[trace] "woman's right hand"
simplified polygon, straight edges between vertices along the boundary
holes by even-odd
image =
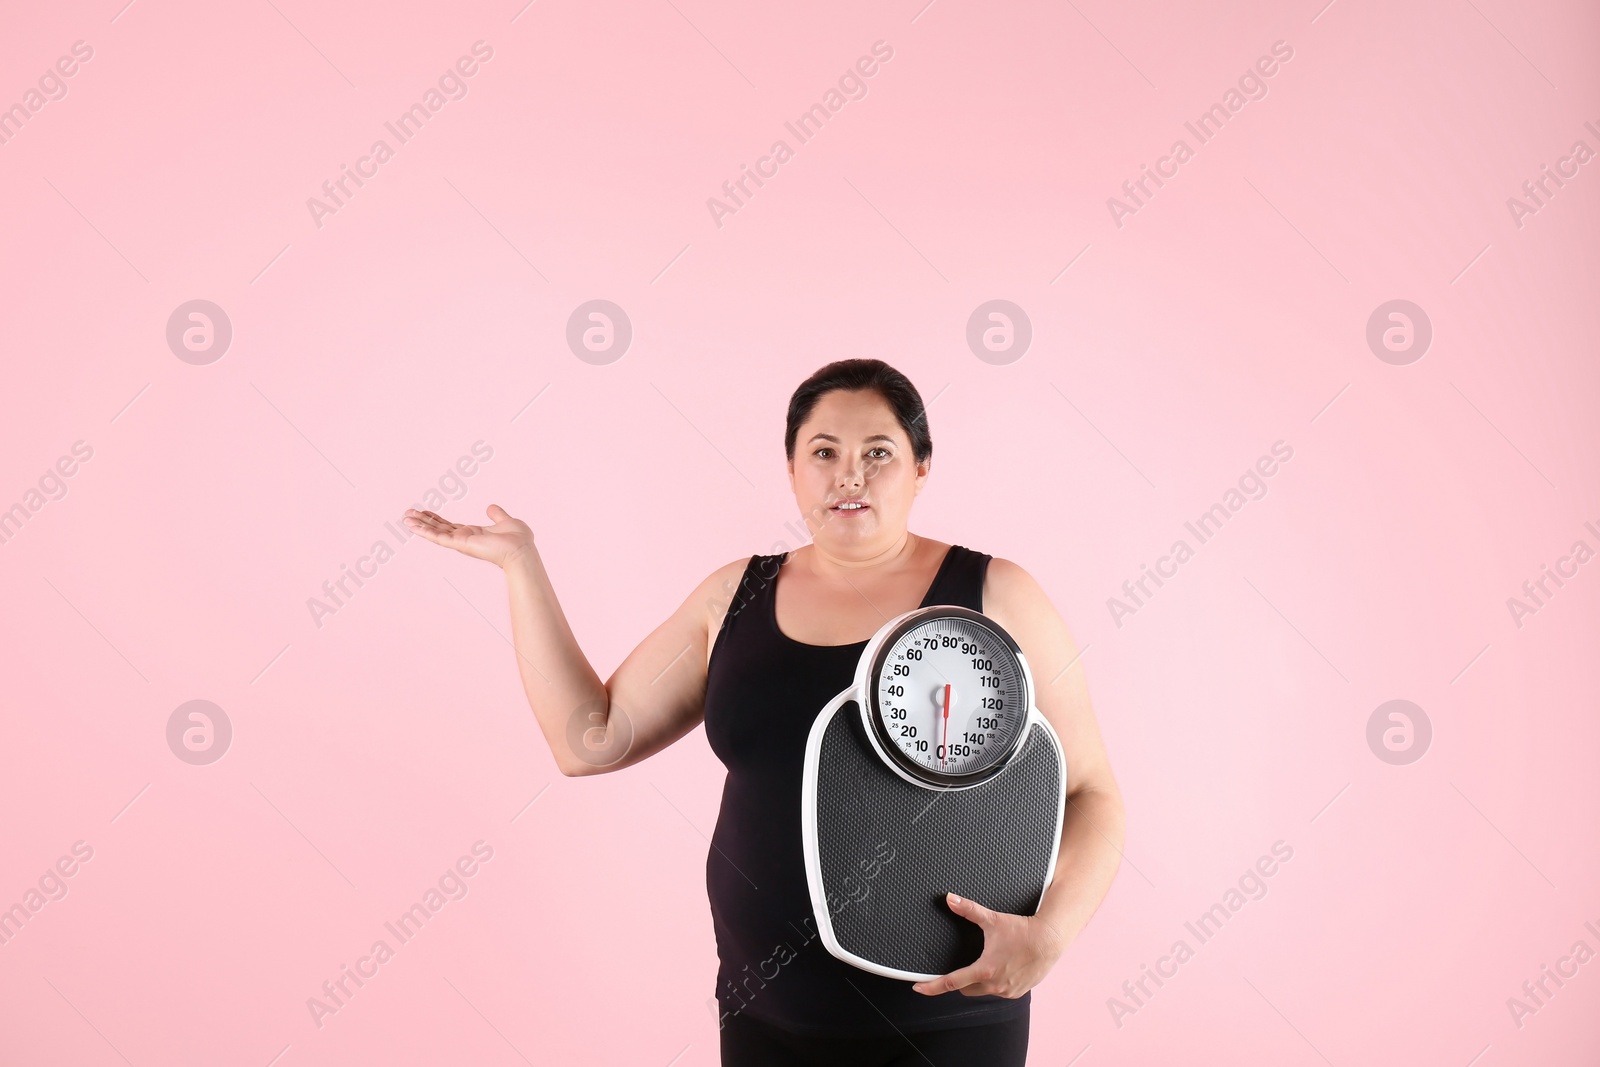
[[[527,524],[513,517],[498,505],[492,504],[485,511],[494,524],[490,526],[469,525],[453,523],[431,511],[407,510],[403,517],[408,527],[431,542],[452,548],[474,558],[485,560],[504,568],[509,562],[532,550],[534,543],[533,531]]]

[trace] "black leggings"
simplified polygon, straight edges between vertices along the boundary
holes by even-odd
[[[740,1013],[727,1018],[720,1032],[722,1067],[933,1067],[1024,1067],[1029,1033],[1030,1011],[1003,1022],[921,1031],[885,1038],[851,1038],[815,1037],[784,1030]]]

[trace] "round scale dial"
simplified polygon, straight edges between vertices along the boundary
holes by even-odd
[[[888,635],[876,653],[868,679],[871,728],[880,746],[903,769],[920,780],[942,784],[971,783],[997,774],[1020,744],[1031,702],[1021,652],[1009,635],[980,613],[955,606],[919,610]]]

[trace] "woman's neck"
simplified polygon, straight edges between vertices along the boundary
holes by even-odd
[[[923,539],[906,529],[895,541],[878,553],[856,558],[839,557],[828,552],[813,541],[810,547],[808,565],[813,574],[823,578],[843,578],[869,571],[874,571],[886,568],[893,569],[898,565],[908,565],[920,548]]]

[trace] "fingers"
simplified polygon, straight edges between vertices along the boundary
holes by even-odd
[[[420,511],[416,509],[408,509],[403,517],[410,522],[418,523],[421,527],[443,533],[449,533],[457,525],[430,511]]]
[[[485,511],[497,532],[502,529],[506,532],[515,533],[527,530],[527,525],[513,516],[498,504],[490,504]]]
[[[460,534],[470,533],[472,528],[450,522],[433,512],[408,509],[403,518],[409,528],[426,539],[437,544],[447,544],[455,541]]]
[[[935,995],[958,989],[968,996],[982,995],[990,990],[985,984],[994,976],[994,967],[981,955],[971,964],[934,979],[914,984],[913,988],[920,993]],[[989,942],[988,933],[998,914],[978,903],[950,891],[946,897],[947,904],[953,912],[979,925],[985,932],[986,950]]]
[[[928,981],[916,983],[912,987],[917,992],[932,996],[972,985],[988,978],[987,965],[980,966],[982,962],[981,957],[979,961]]]
[[[987,931],[993,924],[997,913],[971,900],[952,893],[947,893],[947,902],[952,911],[972,921]]]
[[[441,534],[433,522],[420,513],[409,509],[402,518],[408,530],[431,542],[438,543],[440,539]]]

